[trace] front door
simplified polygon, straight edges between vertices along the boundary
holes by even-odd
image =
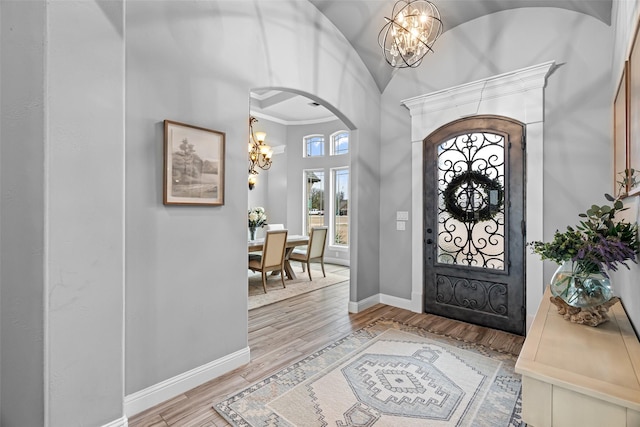
[[[524,234],[524,127],[519,121],[497,116],[477,116],[456,121],[442,127],[431,134],[423,141],[424,199],[424,225],[423,229],[424,259],[425,312],[523,335],[525,331]]]

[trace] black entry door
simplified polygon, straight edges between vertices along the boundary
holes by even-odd
[[[523,335],[525,331],[524,234],[524,126],[519,122],[499,116],[477,116],[456,121],[442,127],[427,137],[423,142],[424,198],[424,225],[423,230],[424,258],[425,312]]]

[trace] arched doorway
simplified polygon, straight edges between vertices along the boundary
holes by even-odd
[[[273,148],[273,164],[268,171],[260,171],[254,188],[249,191],[249,206],[264,206],[267,210],[269,223],[282,223],[291,235],[308,235],[311,226],[326,225],[329,229],[324,260],[329,264],[350,267],[355,246],[349,237],[345,242],[336,240],[342,229],[350,238],[352,224],[348,221],[352,200],[348,200],[348,206],[343,206],[345,198],[353,198],[351,188],[355,183],[350,173],[353,159],[351,152],[357,143],[357,133],[352,122],[328,103],[309,93],[282,87],[251,88],[249,114],[259,120],[254,126],[257,131],[267,131],[267,141]],[[324,147],[319,156],[310,152],[307,139],[322,139]],[[347,133],[348,147],[346,154],[338,152],[339,136]],[[355,295],[353,288],[355,273],[351,273],[351,295]],[[345,190],[339,191],[340,178]],[[342,199],[336,196],[344,193]]]
[[[424,287],[424,306],[426,312],[524,335],[526,312],[525,306],[524,221],[524,124],[502,116],[485,115],[461,119],[442,126],[423,140],[423,195]]]

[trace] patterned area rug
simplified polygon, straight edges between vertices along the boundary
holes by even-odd
[[[292,267],[296,275],[296,279],[290,280],[285,279],[286,288],[283,288],[282,283],[279,276],[272,276],[270,273],[267,277],[267,293],[265,294],[262,284],[261,273],[254,273],[250,271],[248,277],[249,291],[248,308],[249,310],[267,305],[305,293],[329,286],[341,283],[347,283],[349,280],[349,268],[347,267],[329,264],[325,264],[326,277],[323,277],[320,265],[316,263],[311,263],[312,279],[310,282],[307,272],[303,272],[300,263],[292,263]]]
[[[432,334],[422,329],[387,320],[381,320],[346,337],[215,405],[215,409],[233,426],[425,426],[522,427],[520,396],[521,385],[520,376],[513,371],[517,356],[497,352],[483,347]]]

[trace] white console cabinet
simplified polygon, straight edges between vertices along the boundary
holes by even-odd
[[[617,303],[609,309],[610,321],[595,327],[571,323],[557,313],[557,309],[550,301],[550,293],[547,289],[516,364],[516,372],[522,375],[522,418],[530,427],[618,427],[640,427],[640,345],[621,303]]]

